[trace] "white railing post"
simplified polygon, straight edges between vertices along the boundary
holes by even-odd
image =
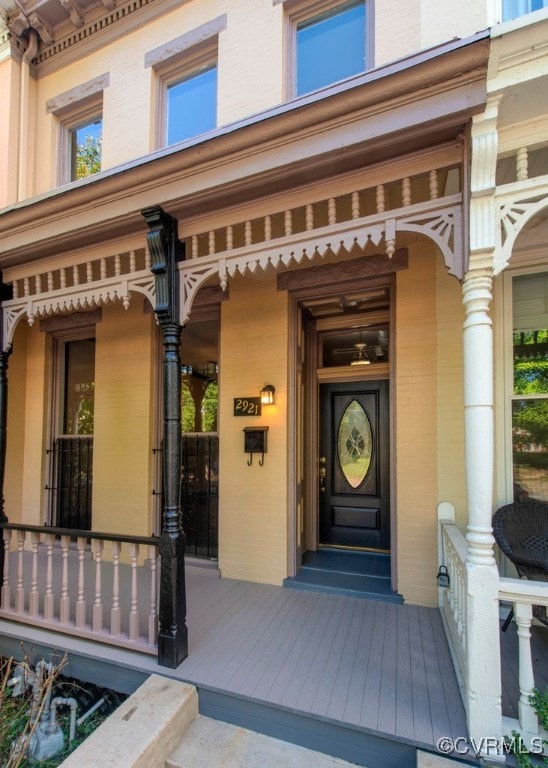
[[[77,540],[78,564],[78,589],[76,607],[76,627],[81,628],[85,627],[86,621],[85,583],[85,578],[84,559],[86,547],[86,539],[79,537]]]
[[[4,561],[2,585],[1,598],[1,607],[5,610],[9,610],[11,606],[10,583],[10,553],[11,531],[10,529],[3,529],[3,540],[2,545],[4,548]]]
[[[53,548],[55,540],[54,535],[49,533],[45,535],[47,563],[46,568],[46,590],[44,598],[44,619],[50,621],[54,618],[54,603],[53,580]]]
[[[157,575],[158,549],[154,544],[149,547],[149,554],[151,574],[150,581],[150,608],[148,634],[148,640],[149,644],[153,645],[157,644],[158,626],[157,601]]]
[[[102,591],[101,577],[102,565],[103,541],[100,539],[92,539],[92,547],[95,563],[95,595],[92,616],[92,627],[94,632],[101,632],[103,628],[103,614]]]
[[[22,614],[24,613],[25,592],[24,589],[24,548],[26,536],[26,532],[18,529],[17,534],[18,553],[17,558],[18,563],[17,570],[17,583],[15,597],[15,609],[17,613]]]
[[[31,588],[29,598],[29,616],[37,616],[39,611],[38,567],[38,547],[40,540],[40,534],[32,531],[31,535],[32,559]]]
[[[121,542],[117,541],[112,541],[113,572],[113,593],[111,613],[111,628],[110,626],[111,635],[116,636],[120,634],[121,630],[121,618],[120,601],[119,572],[121,548]]]
[[[529,734],[538,734],[538,719],[535,711],[529,700],[534,688],[534,679],[530,637],[531,638],[530,630],[532,619],[532,604],[516,603],[514,607],[515,618],[517,626],[517,632],[519,640],[519,684],[520,694],[518,706],[519,720],[521,729]]]
[[[60,605],[60,620],[61,624],[68,624],[70,620],[70,600],[68,588],[69,584],[68,565],[68,557],[70,541],[70,536],[61,536],[62,560],[62,579]]]
[[[137,581],[137,562],[139,551],[139,544],[131,543],[129,547],[131,564],[131,605],[129,619],[129,636],[131,640],[136,640],[139,636],[139,621]]]

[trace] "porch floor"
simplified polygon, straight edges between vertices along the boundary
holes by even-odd
[[[188,567],[187,572],[187,596],[189,656],[175,671],[158,666],[155,657],[70,636],[57,635],[29,625],[0,620],[0,653],[21,656],[21,643],[37,652],[54,647],[70,652],[69,675],[130,692],[152,671],[197,685],[202,712],[291,741],[294,733],[310,729],[309,744],[316,747],[330,727],[330,741],[342,740],[341,729],[357,743],[353,751],[338,754],[362,765],[411,766],[415,747],[436,752],[436,742],[442,735],[454,738],[467,735],[465,715],[439,612],[434,609],[218,578],[215,569]],[[369,740],[369,750],[383,755],[382,762],[355,759],[364,752],[359,739]]]
[[[187,567],[189,656],[175,671],[159,666],[152,656],[4,619],[0,619],[0,654],[21,657],[22,650],[48,656],[53,648],[68,652],[70,660],[65,674],[130,693],[152,672],[193,683],[199,689],[201,712],[249,728],[331,753],[362,765],[401,768],[411,767],[416,746],[435,753],[437,740],[444,735],[454,739],[467,734],[465,714],[439,611],[435,609],[218,578],[216,568]],[[519,693],[517,687],[518,658],[515,625],[501,635],[503,682],[503,714],[514,717]],[[533,654],[537,687],[548,684],[548,629],[533,627]],[[382,761],[372,761],[371,754],[382,755]],[[336,746],[349,740],[351,749]]]

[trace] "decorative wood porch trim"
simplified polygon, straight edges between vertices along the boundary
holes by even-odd
[[[440,249],[449,273],[460,279],[464,276],[465,264],[462,243],[462,197],[461,193],[439,198],[438,169],[432,169],[428,175],[428,200],[412,204],[413,192],[418,193],[421,179],[403,178],[397,184],[397,192],[381,184],[371,190],[362,190],[266,215],[256,219],[227,225],[223,228],[193,235],[190,240],[191,258],[179,264],[181,297],[180,324],[184,324],[190,316],[193,302],[198,290],[212,278],[217,278],[221,289],[226,290],[230,277],[272,269],[279,270],[317,260],[346,260],[366,255],[368,246],[383,246],[388,259],[394,258],[398,233],[413,232],[432,240]],[[377,213],[363,216],[362,212],[372,194]],[[404,207],[390,208],[390,195],[400,194]],[[234,247],[239,240],[243,245]]]
[[[50,269],[45,272],[38,271],[38,265],[34,265],[26,276],[19,277],[11,282],[13,298],[3,302],[3,351],[11,347],[16,326],[24,316],[28,322],[32,326],[36,319],[63,313],[90,309],[120,300],[126,310],[130,306],[132,293],[142,294],[153,306],[155,298],[154,278],[150,272],[150,255],[144,247],[74,264]]]

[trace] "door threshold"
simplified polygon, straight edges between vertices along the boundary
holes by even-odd
[[[328,550],[333,549],[349,551],[362,552],[366,552],[383,554],[390,555],[392,550],[386,549],[365,547],[345,545],[341,545],[328,543],[319,543],[318,546],[318,550]]]

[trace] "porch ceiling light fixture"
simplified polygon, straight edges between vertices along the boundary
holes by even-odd
[[[371,361],[366,353],[366,343],[360,342],[353,345],[356,347],[357,351],[354,357],[350,362],[351,365],[367,365],[371,363]]]
[[[264,405],[270,405],[274,404],[274,398],[275,388],[272,384],[265,383],[265,384],[260,393],[261,403]]]

